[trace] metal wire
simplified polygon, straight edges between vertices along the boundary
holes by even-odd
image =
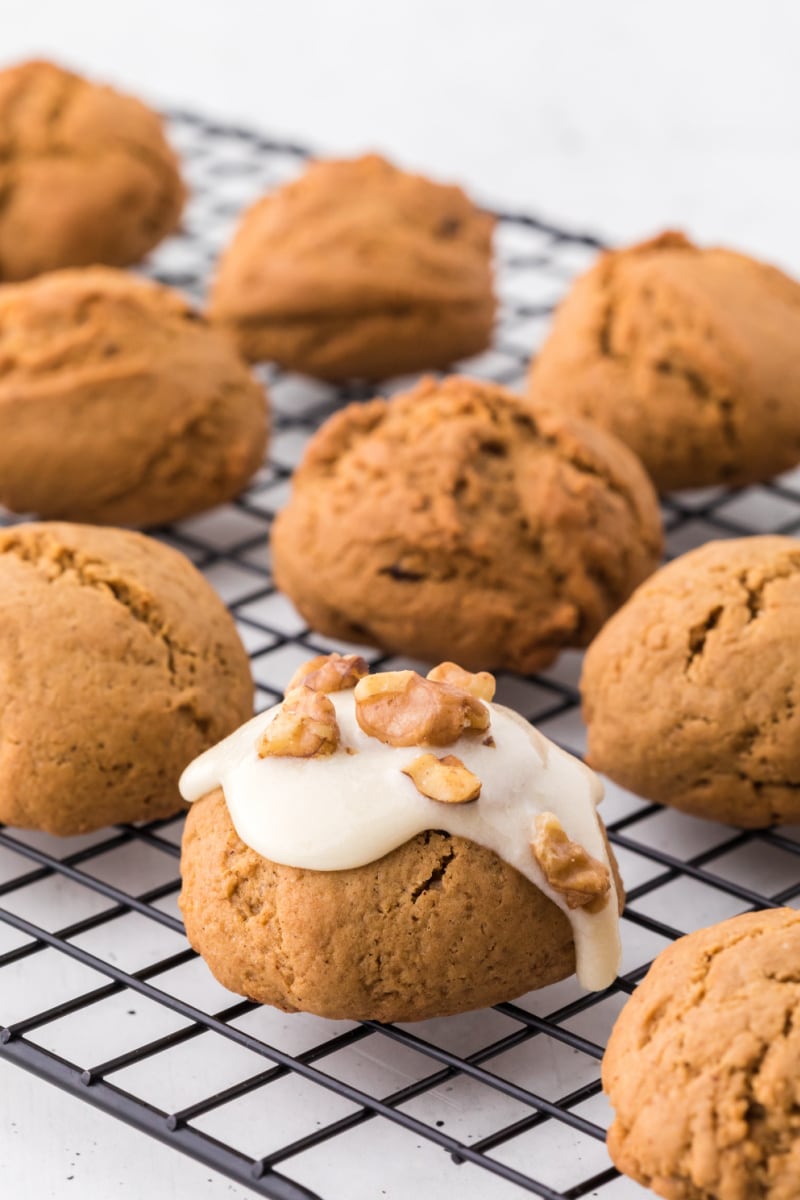
[[[461,1200],[531,1194],[551,1200],[646,1194],[619,1177],[606,1156],[603,1136],[610,1116],[599,1083],[599,1064],[612,1019],[662,946],[689,930],[747,909],[797,902],[800,891],[800,830],[744,833],[668,812],[609,785],[605,816],[628,886],[623,974],[605,993],[584,995],[573,979],[485,1012],[407,1027],[328,1022],[305,1015],[285,1016],[223,992],[185,942],[177,909],[179,818],[62,841],[0,827],[0,1055],[274,1200],[412,1196],[420,1185],[456,1186]],[[266,370],[275,418],[270,461],[239,502],[156,533],[189,555],[229,603],[252,658],[260,706],[273,702],[299,661],[335,645],[311,631],[272,586],[267,559],[268,524],[286,497],[288,479],[308,437],[343,401],[367,396],[365,388],[333,389]],[[171,133],[183,154],[193,196],[183,232],[154,255],[148,273],[202,300],[213,262],[243,204],[298,171],[305,150],[187,113],[174,113]],[[501,318],[493,352],[464,365],[471,374],[518,384],[555,302],[600,245],[594,238],[517,214],[501,217],[498,232]],[[667,498],[663,505],[670,556],[713,538],[768,532],[794,533],[800,526],[800,475],[742,491],[719,489]],[[578,754],[584,749],[576,686],[581,656],[567,652],[552,670],[529,680],[501,675],[497,698],[521,710],[547,734]],[[40,983],[43,971],[60,984],[45,1004]],[[369,651],[371,661],[392,667],[402,664]]]

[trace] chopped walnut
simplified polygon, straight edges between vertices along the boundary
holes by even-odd
[[[331,693],[354,688],[358,681],[369,673],[369,666],[362,657],[354,655],[341,655],[335,652],[328,655],[319,656],[302,665],[295,673],[286,689],[287,693],[301,684],[321,693]]]
[[[591,913],[599,912],[606,905],[610,891],[610,874],[607,866],[592,856],[580,845],[569,838],[558,819],[552,812],[537,814],[531,849],[544,874],[549,885],[563,896],[569,909],[584,908]]]
[[[333,705],[326,695],[302,685],[287,692],[285,699],[276,716],[259,737],[255,747],[260,757],[270,756],[304,758],[326,756],[334,753],[339,744],[340,734]]]
[[[438,802],[460,804],[476,800],[480,796],[481,780],[469,770],[461,760],[452,755],[447,755],[439,759],[430,752],[420,756],[401,770],[410,777],[418,791],[423,795]]]
[[[485,671],[474,673],[467,671],[456,664],[451,662],[443,662],[438,665],[428,672],[427,678],[432,681],[445,683],[464,691],[479,699],[489,702],[493,699],[496,689],[496,681],[493,675]]]
[[[490,714],[484,704],[468,693],[446,684],[424,679],[414,671],[407,670],[370,675],[362,679],[355,688],[356,714],[358,724],[365,733],[389,745],[398,746],[428,745],[443,746],[455,743],[465,730],[485,731],[490,725]]]

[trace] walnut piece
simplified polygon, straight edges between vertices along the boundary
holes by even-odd
[[[300,666],[293,676],[287,688],[287,693],[301,684],[318,692],[326,694],[354,688],[358,681],[369,673],[369,667],[365,659],[356,655],[342,655],[335,652],[328,655],[319,656]]]
[[[302,685],[289,690],[276,716],[259,737],[255,746],[260,757],[272,756],[302,758],[327,756],[334,753],[339,744],[340,734],[333,703],[322,693]]]
[[[370,675],[360,680],[355,689],[356,713],[358,724],[365,733],[389,745],[398,746],[428,745],[443,746],[455,743],[465,730],[485,731],[490,725],[490,713],[482,702],[468,693],[447,684],[424,679],[414,671],[407,670]]]
[[[496,681],[493,675],[485,671],[474,673],[467,671],[456,664],[451,662],[443,662],[438,665],[428,672],[427,678],[432,681],[446,683],[468,693],[477,698],[489,702],[494,698],[496,687]]]
[[[402,770],[403,774],[410,777],[418,791],[423,795],[438,802],[460,804],[476,800],[480,794],[482,784],[480,779],[466,767],[460,759],[452,755],[447,755],[439,759],[430,752],[420,756]]]
[[[591,913],[599,912],[607,903],[610,891],[610,872],[604,864],[592,856],[580,845],[569,838],[555,814],[547,812],[536,815],[534,836],[531,845],[531,849],[544,874],[549,885],[563,896],[569,909],[584,908]]]

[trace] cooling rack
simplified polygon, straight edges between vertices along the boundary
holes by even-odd
[[[181,819],[121,827],[63,841],[0,826],[0,1055],[273,1200],[406,1200],[424,1188],[435,1196],[456,1188],[460,1200],[492,1200],[531,1194],[551,1200],[645,1196],[644,1190],[617,1175],[605,1152],[604,1137],[610,1114],[599,1083],[599,1063],[613,1019],[657,952],[680,934],[748,909],[796,903],[800,892],[800,829],[744,833],[661,809],[609,785],[603,810],[628,888],[622,974],[604,993],[585,995],[572,979],[484,1012],[410,1025],[334,1022],[260,1007],[222,990],[187,944],[176,905]],[[366,395],[362,389],[335,389],[267,369],[275,421],[270,460],[239,502],[156,532],[195,561],[230,606],[251,657],[260,708],[273,702],[300,661],[339,645],[313,633],[270,582],[267,542],[269,522],[286,498],[289,477],[310,433],[344,401]],[[304,149],[178,112],[171,117],[171,135],[183,156],[193,193],[184,230],[155,254],[148,273],[201,299],[212,263],[242,205],[298,171]],[[525,215],[505,215],[498,224],[501,317],[494,350],[462,366],[472,374],[518,384],[554,305],[574,273],[592,261],[598,241]],[[663,506],[670,556],[713,538],[768,532],[794,533],[800,526],[800,472],[743,492],[717,489],[668,498]],[[581,656],[569,651],[552,670],[532,678],[500,675],[497,699],[520,710],[549,736],[579,754],[585,746],[576,693]],[[370,660],[393,668],[408,664],[362,649]]]

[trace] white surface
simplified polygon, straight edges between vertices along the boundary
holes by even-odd
[[[3,1173],[2,1194],[10,1200],[47,1200],[64,1196],[80,1200],[159,1200],[163,1197],[201,1197],[205,1200],[251,1199],[254,1194],[166,1147],[107,1115],[88,1108],[83,1102],[21,1071],[0,1058],[0,1167]]]
[[[373,0],[211,3],[153,0],[111,5],[81,0],[6,1],[2,7],[2,58],[7,61],[36,54],[51,56],[165,104],[180,104],[247,121],[275,135],[297,138],[327,152],[381,148],[405,164],[464,181],[484,199],[532,211],[625,241],[669,225],[682,226],[700,239],[725,242],[765,255],[800,275],[800,232],[797,215],[800,76],[795,63],[800,36],[800,6],[785,0],[760,6],[721,0],[640,3],[635,0],[406,0],[391,7]],[[245,1195],[234,1185],[0,1061],[0,1165],[4,1197],[107,1199],[117,1195],[169,1200]],[[442,1152],[425,1149],[396,1196],[401,1200],[422,1190]],[[364,1135],[338,1143],[344,1161],[327,1165],[339,1178],[358,1163]],[[659,949],[634,928],[626,946],[629,966]],[[471,1101],[465,1092],[451,1110],[455,1129]],[[551,1079],[569,1078],[569,1062],[548,1064]],[[668,813],[658,827],[682,828],[689,819]],[[718,919],[696,899],[695,923]],[[623,1183],[612,1195],[643,1194]],[[512,1188],[469,1194],[510,1196]],[[44,995],[58,980],[42,980]],[[479,1187],[475,1171],[463,1178]]]

